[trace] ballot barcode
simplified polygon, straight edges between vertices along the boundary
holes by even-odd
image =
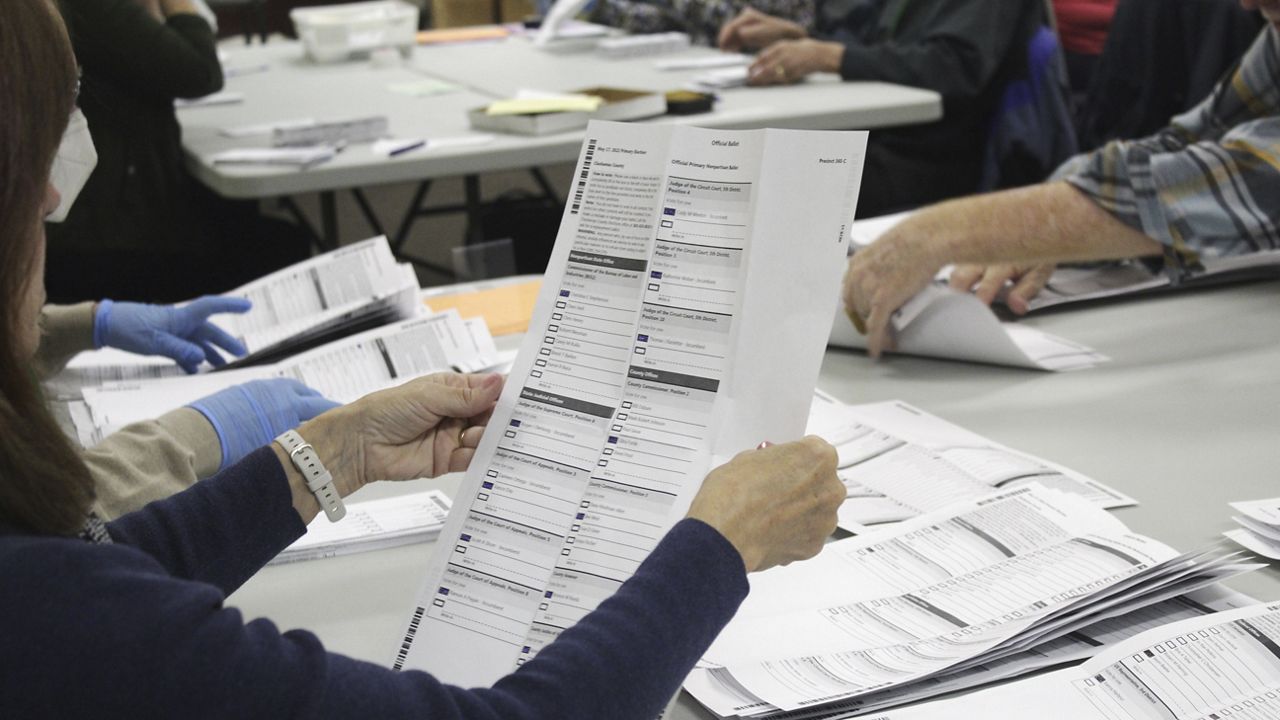
[[[575,215],[579,213],[580,208],[585,189],[586,182],[596,147],[597,139],[590,139],[583,159],[582,168],[577,185],[571,208],[571,214]]]
[[[393,665],[393,669],[398,671],[402,669],[407,658],[410,648],[426,609],[425,607],[418,606],[413,614],[404,638]]]

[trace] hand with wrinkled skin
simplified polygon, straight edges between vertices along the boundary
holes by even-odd
[[[297,428],[300,436],[314,447],[318,457],[332,475],[338,494],[345,496],[369,483],[381,480],[407,480],[466,470],[474,455],[482,434],[477,428],[486,425],[503,387],[503,377],[496,374],[475,374],[439,373],[414,380],[400,386],[375,393],[321,415]],[[318,513],[319,506],[282,448],[272,445],[291,482],[295,508],[306,523]]]
[[[720,31],[717,44],[720,49],[727,52],[735,52],[759,50],[781,40],[793,40],[807,37],[807,31],[800,25],[789,20],[768,15],[748,6],[737,16],[725,24]]]
[[[806,38],[795,40],[786,40],[773,43],[761,52],[748,71],[748,84],[753,86],[795,83],[816,72],[839,72],[845,46],[836,42],[827,42]]]
[[[990,305],[999,299],[1016,315],[1024,315],[1030,310],[1029,303],[1046,285],[1056,268],[1054,263],[1029,265],[1025,264],[968,265],[956,266],[949,279],[949,286],[953,289],[972,293],[985,304]]]
[[[868,247],[858,250],[851,258],[843,282],[843,303],[854,324],[867,336],[867,352],[873,358],[879,358],[882,353],[893,348],[891,317],[904,303],[931,283],[943,263],[932,256],[918,235],[900,231],[904,221]]]
[[[709,474],[691,505],[687,517],[701,520],[715,528],[739,551],[748,573],[815,556],[836,526],[836,512],[848,492],[836,475],[836,453],[830,444],[814,435],[800,441],[770,446],[741,453]]]

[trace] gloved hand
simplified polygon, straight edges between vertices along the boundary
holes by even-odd
[[[227,364],[214,345],[238,356],[247,354],[243,344],[207,320],[210,315],[229,312],[244,313],[252,307],[247,299],[213,296],[204,296],[182,307],[102,300],[96,309],[93,336],[95,348],[107,346],[145,355],[161,355],[171,358],[188,373],[194,373],[202,361],[206,360],[216,367]]]
[[[252,381],[228,388],[194,402],[189,406],[202,414],[214,428],[221,446],[221,469],[239,460],[255,449],[269,444],[280,434],[338,405],[297,380],[279,378]]]

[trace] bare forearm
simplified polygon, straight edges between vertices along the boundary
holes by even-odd
[[[924,244],[923,250],[939,267],[948,264],[1037,263],[1113,259],[1159,255],[1163,249],[1160,244],[1111,216],[1065,182],[1055,182],[942,203],[919,212],[890,231],[887,236],[912,239]]]

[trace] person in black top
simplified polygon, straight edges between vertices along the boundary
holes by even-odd
[[[222,200],[189,177],[183,167],[181,133],[174,109],[174,98],[197,98],[220,90],[224,84],[213,32],[190,0],[60,0],[59,8],[67,25],[82,73],[79,100],[99,156],[98,164],[64,223],[49,225],[48,287],[51,300],[65,303],[109,297],[125,300],[171,302],[221,292],[308,256],[308,242],[295,225],[260,217],[254,204]]]
[[[818,5],[817,30],[813,37],[797,24],[748,9],[722,28],[718,41],[722,50],[760,50],[750,70],[749,85],[795,83],[816,72],[838,73],[846,80],[880,81],[934,90],[943,97],[943,119],[926,125],[873,131],[858,202],[858,217],[869,217],[975,192],[978,188],[988,129],[1006,83],[1025,70],[1028,43],[1036,29],[1046,23],[1042,0],[825,0]]]

